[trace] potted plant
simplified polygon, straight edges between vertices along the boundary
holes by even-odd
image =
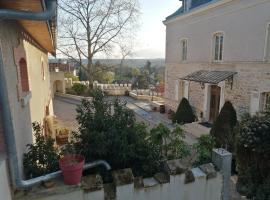
[[[60,158],[59,162],[59,166],[62,172],[64,179],[65,184],[71,185],[75,185],[79,183],[80,183],[82,175],[84,163],[85,163],[85,157],[79,154],[73,153],[70,151],[70,144],[68,144],[66,145],[65,154]]]

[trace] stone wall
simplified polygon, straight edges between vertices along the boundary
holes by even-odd
[[[175,200],[181,199],[186,200],[221,200],[223,188],[223,177],[222,172],[216,172],[214,164],[208,164],[202,165],[196,168],[190,169],[181,160],[173,160],[165,162],[164,171],[156,174],[151,178],[134,177],[131,169],[125,169],[114,171],[112,172],[113,182],[108,184],[104,184],[100,175],[96,174],[84,177],[83,178],[81,185],[73,186],[64,185],[61,180],[57,180],[55,187],[48,189],[40,187],[34,188],[29,192],[17,196],[16,200],[67,200],[71,200],[75,199],[80,200],[103,199],[107,200],[111,199],[120,200],[162,200],[166,199]]]
[[[189,89],[189,101],[193,108],[196,113],[197,116],[200,116],[200,112],[203,112],[204,93],[204,90],[202,90],[200,84],[195,82],[190,82]]]
[[[230,84],[226,83],[224,92],[225,100],[232,102],[239,116],[246,112],[250,111],[251,92],[256,91],[259,93],[268,92],[270,91],[270,63],[262,63],[258,62],[250,63],[241,63],[224,63],[220,64],[210,63],[189,63],[181,64],[171,63],[167,63],[166,68],[165,93],[165,102],[167,106],[173,108],[175,111],[179,103],[180,102],[175,101],[175,81],[193,72],[200,70],[215,70],[235,71],[238,73],[234,77],[232,88]],[[202,110],[204,99],[203,95],[203,91],[198,83],[192,83],[191,81],[189,89],[189,98],[192,106],[196,107],[197,110]]]

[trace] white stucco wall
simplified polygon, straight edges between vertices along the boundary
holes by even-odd
[[[120,200],[221,200],[221,194],[223,183],[223,178],[221,174],[217,172],[217,177],[209,179],[207,179],[205,174],[196,168],[195,171],[195,182],[187,184],[184,183],[185,176],[184,174],[180,175],[170,176],[170,183],[160,184],[152,178],[143,179],[145,186],[141,188],[135,188],[133,183],[119,186],[116,186],[116,197],[113,199]],[[105,199],[106,193],[104,187],[96,191],[84,191],[79,187],[62,186],[58,188],[53,188],[49,190],[45,191],[37,191],[37,193],[29,193],[28,195],[15,199],[20,200],[86,200],[101,200]]]
[[[224,62],[247,61],[263,61],[264,55],[267,25],[270,23],[270,0],[240,0],[234,1],[222,0],[218,2],[227,1],[228,3],[219,6],[193,15],[198,9],[167,22],[166,25],[167,29],[166,44],[166,63],[180,63],[180,42],[181,38],[188,38],[188,49],[187,62],[208,62],[212,61],[212,46],[213,34],[217,32],[224,32]]]
[[[11,200],[11,191],[9,186],[9,182],[7,166],[6,162],[5,157],[4,155],[0,154],[0,185],[0,199],[7,200]]]
[[[50,104],[52,97],[50,82],[50,76],[48,64],[48,55],[26,41],[23,42],[26,54],[26,57],[28,68],[29,83],[31,94],[32,92],[32,97],[30,101],[31,120],[32,122],[36,121],[42,124],[45,116],[45,112],[46,106],[51,106],[48,104]],[[42,68],[42,63],[43,62],[44,71],[44,75],[43,77]],[[50,111],[50,115],[53,115],[53,111],[51,109]]]

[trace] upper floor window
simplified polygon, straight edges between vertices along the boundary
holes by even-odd
[[[266,38],[266,42],[265,57],[265,61],[270,61],[270,25],[269,23],[267,27]]]
[[[187,59],[187,39],[183,39],[182,41],[181,39],[181,59],[182,61],[186,61]]]
[[[21,84],[22,92],[28,92],[29,90],[29,85],[28,72],[26,60],[23,58],[21,58],[19,62],[20,72]]]
[[[261,110],[264,111],[270,111],[270,92],[265,92],[267,93],[262,93],[261,100],[262,101],[261,104]]]
[[[45,71],[44,62],[42,58],[41,63],[41,72],[42,80],[45,80],[46,79],[45,75]]]
[[[214,60],[217,61],[221,61],[223,58],[223,49],[224,37],[222,33],[218,33],[214,35]]]

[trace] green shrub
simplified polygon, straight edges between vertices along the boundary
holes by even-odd
[[[151,141],[157,148],[159,152],[160,156],[164,157],[166,159],[175,159],[182,158],[188,155],[189,153],[189,149],[187,145],[183,140],[185,137],[185,135],[183,131],[180,126],[178,126],[173,130],[172,131],[167,127],[163,124],[161,123],[155,127],[150,131],[150,135]]]
[[[133,112],[124,106],[126,105],[118,99],[111,101],[106,100],[104,94],[99,90],[94,90],[92,94],[93,100],[91,101],[83,100],[81,105],[77,108],[77,120],[80,126],[79,129],[79,133],[75,135],[76,140],[80,142],[75,144],[77,150],[81,150],[87,161],[93,161],[99,159],[105,159],[112,167],[112,169],[132,168],[136,176],[140,175],[143,176],[151,176],[159,170],[161,159],[157,148],[148,137],[149,133],[148,133],[145,125],[135,123],[135,117]]]
[[[236,158],[238,170],[238,179],[237,188],[239,192],[247,196],[248,198],[256,200],[263,200],[270,199],[270,137],[270,117],[261,114],[253,117],[245,116],[241,121],[237,130],[238,132],[236,139]]]
[[[33,125],[34,135],[36,140],[34,144],[27,144],[28,152],[24,154],[23,163],[25,175],[28,178],[32,178],[44,175],[58,170],[59,169],[58,164],[59,156],[57,152],[54,147],[54,140],[51,138],[45,138],[42,133],[42,128],[39,124],[35,122]]]
[[[197,158],[194,164],[197,166],[200,165],[210,163],[212,160],[212,150],[214,149],[215,145],[215,139],[210,135],[203,135],[199,137],[197,143],[193,144],[195,145],[193,146],[196,152],[197,156]]]
[[[77,93],[71,88],[66,88],[66,93],[72,95],[77,95]]]
[[[71,78],[73,82],[74,81],[79,81],[79,77],[73,75],[73,73],[69,72],[65,72],[64,74],[65,78]]]
[[[196,117],[195,116],[191,107],[188,100],[185,98],[183,98],[180,103],[176,112],[173,117],[173,122],[181,124],[190,123],[194,122]]]
[[[229,152],[234,152],[235,141],[235,137],[234,128],[237,124],[237,117],[236,112],[231,102],[227,101],[224,105],[220,112],[220,113],[217,118],[213,125],[212,130],[211,128],[210,134],[215,138],[217,147],[221,147],[226,148]]]
[[[88,87],[84,85],[79,83],[75,83],[74,85],[73,83],[72,89],[75,93],[77,95],[83,95],[85,92],[87,88]]]

